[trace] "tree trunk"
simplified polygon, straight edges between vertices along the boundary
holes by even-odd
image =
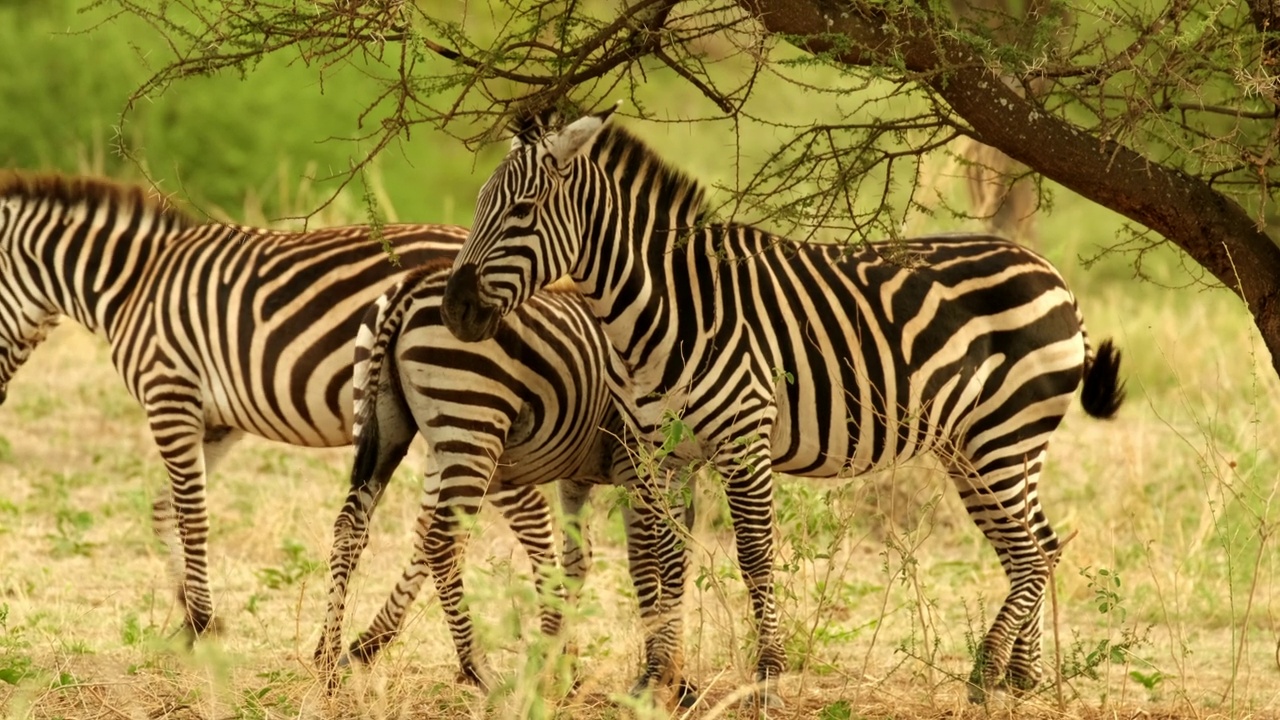
[[[772,34],[782,34],[795,46],[812,53],[830,53],[836,60],[851,65],[905,66],[906,71],[915,73],[971,127],[981,141],[995,147],[1056,182],[1155,231],[1176,244],[1245,301],[1271,355],[1273,368],[1280,374],[1280,250],[1240,205],[1186,173],[1155,163],[1126,146],[1090,134],[1013,92],[968,48],[944,34],[919,13],[889,15],[877,8],[858,3],[838,4],[816,0],[738,0]]]

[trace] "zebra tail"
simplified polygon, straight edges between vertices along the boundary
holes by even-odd
[[[380,417],[385,412],[396,412],[400,417],[394,418],[403,424],[407,410],[399,385],[394,375],[394,357],[388,354],[398,338],[417,277],[403,279],[385,292],[366,310],[356,342],[356,370],[354,443],[356,450],[351,479],[352,486],[367,486],[374,477],[383,454],[380,426],[386,418]]]
[[[1119,380],[1119,371],[1121,354],[1109,338],[1100,344],[1091,360],[1087,362],[1081,396],[1081,402],[1085,411],[1095,418],[1105,419],[1114,417],[1125,399],[1126,394],[1123,382]]]

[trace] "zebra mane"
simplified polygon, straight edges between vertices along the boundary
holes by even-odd
[[[542,291],[548,292],[554,294],[575,294],[579,293],[576,283],[570,275],[565,275],[543,287]]]
[[[453,264],[453,259],[449,258],[436,258],[427,261],[408,270],[405,274],[402,282],[407,285],[418,282],[422,279],[440,272],[451,268]]]
[[[199,220],[170,203],[164,196],[147,191],[143,187],[91,176],[72,176],[55,173],[30,173],[13,170],[0,171],[0,197],[17,197],[30,200],[49,200],[65,205],[87,204],[92,205],[111,204],[143,209],[183,227],[199,224]]]
[[[610,157],[610,171],[621,172],[627,177],[639,177],[646,174],[655,186],[656,193],[670,206],[683,205],[687,210],[680,227],[662,228],[661,223],[655,224],[655,230],[687,230],[702,224],[708,219],[709,210],[706,200],[706,189],[701,183],[685,172],[672,166],[642,140],[620,125],[611,123],[602,130],[591,152],[596,158]],[[663,212],[658,218],[670,217]]]

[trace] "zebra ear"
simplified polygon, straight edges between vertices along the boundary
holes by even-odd
[[[548,107],[532,112],[521,112],[509,122],[507,128],[511,135],[511,150],[530,145],[551,133],[562,121],[562,116],[559,110],[554,107]]]
[[[564,167],[575,157],[589,147],[605,126],[617,107],[616,105],[601,112],[585,116],[566,126],[558,132],[546,138],[546,149],[560,167]]]

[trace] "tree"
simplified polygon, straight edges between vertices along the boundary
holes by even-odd
[[[189,76],[231,70],[248,72],[263,55],[288,50],[322,74],[336,63],[358,62],[383,84],[385,92],[365,113],[374,153],[421,122],[443,127],[470,144],[493,138],[520,103],[599,103],[636,92],[650,72],[672,72],[701,93],[719,116],[751,118],[761,75],[776,72],[802,84],[809,73],[836,74],[844,90],[876,86],[908,109],[895,116],[847,112],[836,122],[787,126],[762,169],[735,187],[737,201],[782,223],[837,229],[857,240],[872,230],[894,232],[891,188],[918,175],[919,159],[961,137],[989,145],[1036,172],[1145,227],[1123,245],[1137,251],[1171,241],[1246,303],[1280,373],[1280,249],[1265,230],[1274,211],[1280,110],[1280,1],[1170,0],[1162,7],[1107,2],[1074,8],[1059,0],[1030,3],[1021,18],[975,2],[975,12],[954,12],[938,0],[662,0],[502,2],[446,10],[404,0],[175,0],[155,6],[140,0],[98,0],[145,18],[167,38],[174,54],[132,98],[140,101]],[[731,55],[735,71],[719,67]]]

